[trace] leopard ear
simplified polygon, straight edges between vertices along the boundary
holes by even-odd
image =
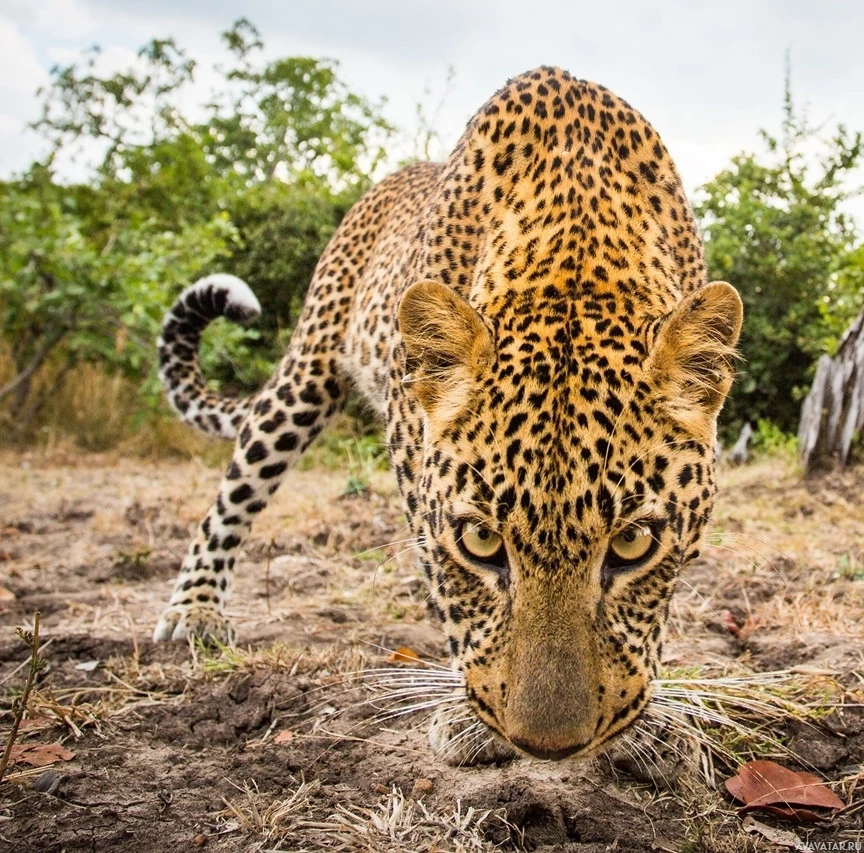
[[[447,399],[450,408],[456,407],[477,370],[494,361],[494,346],[491,335],[477,311],[450,288],[433,281],[423,281],[412,286],[404,293],[399,310],[399,324],[406,355],[406,381],[410,383],[427,413],[431,412]]]
[[[727,283],[715,281],[687,296],[661,324],[652,349],[649,371],[665,402],[666,411],[690,433],[713,441],[716,418],[731,387],[737,355],[735,348],[742,324],[743,306],[737,291]]]

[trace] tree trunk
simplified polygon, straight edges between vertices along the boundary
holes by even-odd
[[[834,358],[824,355],[820,357],[811,389],[802,407],[798,436],[801,459],[805,473],[828,467],[837,460],[844,468],[848,462],[851,446],[856,435],[864,426],[864,310],[844,335]]]

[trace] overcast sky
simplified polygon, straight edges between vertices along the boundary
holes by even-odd
[[[40,142],[23,127],[39,113],[35,90],[47,81],[51,65],[72,61],[82,49],[99,43],[108,63],[120,68],[148,38],[172,36],[206,67],[223,57],[218,34],[243,14],[260,28],[269,55],[307,55],[337,59],[347,85],[373,99],[387,96],[387,118],[409,131],[415,126],[415,105],[422,101],[431,114],[445,93],[448,67],[456,73],[434,125],[442,138],[440,157],[454,144],[469,117],[507,78],[539,64],[555,64],[607,86],[640,110],[659,130],[691,191],[724,167],[735,153],[759,148],[758,128],[780,129],[785,51],[792,53],[794,97],[816,123],[844,123],[851,129],[864,129],[864,4],[859,0],[730,0],[723,2],[653,2],[649,0],[381,0],[147,0],[0,0],[0,178],[23,169],[40,150]],[[864,205],[855,204],[855,213],[864,225]]]

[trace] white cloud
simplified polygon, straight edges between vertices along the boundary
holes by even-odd
[[[32,42],[20,33],[17,28],[8,22],[0,19],[0,106],[0,175],[22,170],[31,162],[34,149],[40,145],[35,134],[26,130],[26,123],[39,117],[34,95],[37,88],[47,82],[48,74],[38,59],[38,55]]]
[[[35,89],[46,81],[48,76],[46,70],[39,61],[38,55],[31,41],[21,34],[16,27],[0,18],[0,96],[6,102],[13,99],[15,108],[31,103]]]
[[[64,39],[76,39],[89,35],[97,29],[98,24],[92,10],[84,0],[4,0],[4,14],[10,20],[21,26],[34,29],[46,36]]]

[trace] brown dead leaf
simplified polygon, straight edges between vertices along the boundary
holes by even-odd
[[[844,808],[844,802],[813,774],[802,771],[793,771],[773,761],[759,760],[749,762],[741,767],[738,775],[725,781],[725,787],[733,798],[745,804],[742,813],[758,809],[803,822],[811,822],[825,819],[825,815],[815,812],[813,808],[836,810]]]
[[[14,592],[3,586],[0,586],[0,603],[7,603],[15,601],[16,597]],[[7,559],[3,552],[0,552],[0,560],[4,560]]]
[[[11,763],[25,763],[37,768],[46,766],[58,761],[67,761],[74,758],[75,754],[59,743],[39,743],[17,744],[12,747],[10,758]]]
[[[417,653],[407,647],[402,646],[396,649],[387,659],[387,663],[405,663],[422,664],[423,662],[417,654]]]
[[[416,779],[413,785],[411,795],[412,799],[420,799],[425,795],[431,793],[434,789],[434,785],[433,781],[427,778],[420,777]]]
[[[272,742],[275,744],[284,744],[290,742],[296,737],[295,732],[287,729],[279,731],[274,737]]]
[[[743,780],[742,780],[740,775],[728,778],[725,782],[725,786],[728,793],[738,802],[745,803]]]

